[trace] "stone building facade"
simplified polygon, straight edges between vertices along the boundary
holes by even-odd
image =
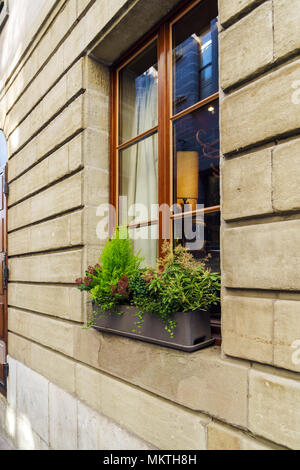
[[[300,215],[300,92],[300,0],[219,0],[219,33],[222,226],[221,231],[222,283],[222,345],[189,354],[81,328],[87,319],[87,300],[74,286],[74,279],[80,276],[87,265],[96,262],[103,243],[96,236],[97,207],[109,199],[110,66],[180,2],[175,0],[9,0],[8,16],[0,34],[0,127],[7,138],[9,195],[8,202],[8,354],[9,370],[7,398],[0,396],[0,428],[19,449],[300,449],[300,282],[299,277]]]

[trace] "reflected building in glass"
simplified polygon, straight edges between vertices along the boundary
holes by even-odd
[[[174,202],[182,206],[188,204],[190,210],[195,210],[197,205],[203,205],[205,209],[220,205],[219,174],[219,101],[213,101],[175,120],[173,125],[174,163]],[[211,19],[210,28],[197,33],[196,29],[192,27],[187,30],[180,28],[180,23],[175,29],[174,67],[173,92],[173,111],[175,116],[185,110],[215,94],[218,89],[218,38],[217,19]],[[220,215],[218,210],[193,218],[193,233],[195,233],[197,224],[204,224],[204,238],[202,248],[192,252],[196,257],[205,258],[208,254],[211,258],[209,264],[219,272],[219,255],[220,245],[219,238]],[[189,240],[185,240],[186,246],[189,246]],[[174,236],[176,240],[176,227]],[[190,34],[191,30],[196,32]]]

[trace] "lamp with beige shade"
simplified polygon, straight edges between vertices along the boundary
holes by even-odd
[[[190,205],[190,210],[195,210],[197,205],[199,194],[198,180],[199,174],[199,156],[198,152],[192,151],[178,151],[176,160],[177,166],[177,203],[183,207],[186,203]]]

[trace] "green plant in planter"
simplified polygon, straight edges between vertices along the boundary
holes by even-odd
[[[138,272],[132,278],[130,284],[130,288],[132,299],[132,304],[139,308],[140,312],[139,314],[138,325],[142,324],[144,314],[156,315],[161,319],[166,329],[170,334],[173,337],[176,324],[173,319],[175,313],[180,312],[203,310],[207,310],[212,304],[217,304],[219,300],[220,284],[220,276],[205,268],[205,265],[195,261],[191,254],[190,255],[184,247],[179,246],[172,250],[170,244],[165,243],[163,249],[163,256],[158,260],[156,269],[149,269],[142,272]]]
[[[79,289],[89,291],[91,298],[100,307],[100,313],[104,315],[109,311],[118,312],[117,306],[122,305],[131,305],[138,308],[136,325],[139,330],[144,322],[144,315],[152,315],[160,318],[164,327],[169,333],[172,339],[176,325],[173,314],[180,312],[206,310],[212,305],[218,303],[220,288],[220,276],[205,268],[205,265],[198,262],[180,245],[173,251],[169,243],[164,244],[162,257],[158,259],[156,268],[141,268],[142,258],[134,254],[132,242],[129,238],[127,229],[121,229],[116,232],[115,237],[106,243],[100,258],[100,264],[88,268],[85,278],[76,280]],[[95,324],[95,313],[88,326]]]
[[[121,228],[116,231],[114,238],[108,241],[105,246],[100,257],[100,263],[93,267],[89,266],[84,279],[80,278],[75,281],[80,290],[85,290],[89,292],[92,300],[99,306],[102,312],[114,309],[121,304],[125,304],[129,302],[129,284],[131,277],[139,270],[142,259],[139,255],[134,255],[133,248],[127,229]],[[89,327],[93,325],[95,319],[91,319]]]

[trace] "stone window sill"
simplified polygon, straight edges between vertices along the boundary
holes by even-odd
[[[250,364],[244,361],[222,357],[221,347],[215,346],[192,353],[187,353],[113,335],[100,333],[94,330],[84,331],[78,327],[75,342],[75,355],[78,360],[119,379],[193,410],[201,412],[229,422],[234,425],[246,427],[247,423],[247,410],[248,376]]]

